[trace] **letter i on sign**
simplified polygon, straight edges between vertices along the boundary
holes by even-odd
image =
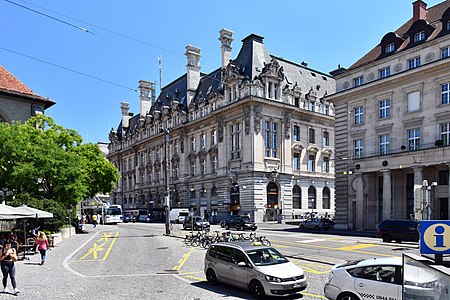
[[[443,226],[438,226],[435,228],[435,232],[436,234],[434,235],[435,239],[435,243],[434,247],[445,247],[444,242],[444,236],[443,234],[445,230]]]

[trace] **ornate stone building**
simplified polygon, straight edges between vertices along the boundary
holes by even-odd
[[[121,103],[122,119],[116,131],[111,129],[108,159],[116,165],[122,175],[112,201],[123,205],[125,209],[134,208],[145,208],[153,211],[162,210],[164,206],[165,183],[166,169],[170,198],[170,207],[192,207],[199,213],[214,217],[217,222],[230,213],[248,213],[257,221],[274,220],[280,212],[287,218],[313,211],[323,215],[334,215],[334,126],[334,108],[323,97],[335,92],[335,82],[332,77],[307,67],[307,63],[297,64],[269,54],[263,43],[263,37],[253,34],[244,39],[239,54],[232,60],[232,32],[223,28],[220,32],[222,66],[208,74],[200,73],[200,48],[186,46],[187,72],[163,88],[161,94],[156,98],[154,83],[140,81],[140,113],[135,115],[129,112],[129,103]]]
[[[21,82],[3,67],[0,64],[0,122],[8,122],[10,123],[14,121],[20,122],[24,122],[33,115],[41,113],[43,114],[45,110],[55,104],[52,100],[39,96]]]
[[[332,72],[336,81],[337,92],[327,98],[336,108],[336,206],[336,227],[359,229],[375,229],[378,223],[388,218],[411,218],[422,219],[427,211],[431,212],[431,219],[449,219],[450,107],[450,1],[443,2],[427,9],[424,1],[414,1],[413,6],[413,17],[396,30],[385,34],[376,46],[348,69],[342,68]],[[428,180],[424,187],[423,180]]]

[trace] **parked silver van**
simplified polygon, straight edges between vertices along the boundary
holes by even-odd
[[[206,254],[204,271],[208,282],[212,284],[216,284],[220,282],[236,286],[249,290],[253,297],[261,299],[266,295],[271,296],[285,296],[295,294],[307,288],[307,282],[302,269],[286,259],[282,254],[272,247],[265,246],[260,243],[248,242],[227,242],[225,243],[216,243],[211,245]]]

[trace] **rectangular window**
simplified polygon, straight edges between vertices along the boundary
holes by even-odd
[[[450,47],[444,47],[446,48],[442,48],[441,51],[441,57],[442,59],[447,58],[450,56]]]
[[[364,122],[364,109],[361,105],[361,107],[358,107],[354,108],[354,124],[356,125],[365,123]]]
[[[268,85],[268,98],[272,98],[272,82],[269,82]]]
[[[195,152],[196,147],[195,146],[195,137],[193,137],[195,136],[191,137],[191,151],[194,152]]]
[[[390,134],[384,134],[379,136],[379,153],[380,155],[384,155],[389,154],[390,150]]]
[[[311,128],[309,128],[309,143],[313,143],[314,145],[315,141],[315,129]]]
[[[308,158],[308,171],[313,172],[315,171],[315,155],[309,155]]]
[[[380,69],[379,72],[379,77],[380,79],[385,78],[389,76],[390,76],[390,67],[385,67],[387,68]]]
[[[441,85],[441,104],[448,104],[450,101],[450,83],[446,83]]]
[[[296,170],[300,170],[300,153],[294,153],[293,158],[293,169]]]
[[[359,76],[359,77],[353,79],[354,87],[356,87],[360,86],[364,83],[363,76]]]
[[[440,125],[440,139],[442,140],[443,144],[443,146],[447,146],[450,145],[450,123],[443,123],[441,124]]]
[[[329,173],[329,163],[330,161],[328,157],[324,157],[323,160],[323,172],[325,173]]]
[[[174,143],[174,155],[178,155],[179,153],[179,143],[177,139]]]
[[[385,54],[390,53],[395,51],[395,44],[393,43],[391,43],[385,46],[385,53],[387,53]]]
[[[354,157],[357,158],[361,158],[363,155],[363,139],[357,139],[359,140],[354,140]]]
[[[190,174],[191,176],[195,176],[195,161],[191,161],[190,164]]]
[[[300,98],[299,97],[295,97],[294,100],[294,104],[296,107],[300,107]]]
[[[300,127],[298,125],[294,125],[293,128],[293,141],[300,141]]]
[[[408,60],[408,69],[411,69],[419,67],[421,64],[420,60],[420,56],[418,57],[416,57]]]
[[[203,132],[201,135],[201,141],[200,139],[201,145],[200,143],[201,148],[205,148],[206,146],[206,134]]]
[[[206,173],[206,159],[202,159],[200,160],[201,166],[201,175],[205,175]]]
[[[231,136],[231,159],[239,159],[240,157],[240,124],[235,124],[230,126]]]
[[[439,171],[439,180],[438,185],[449,185],[449,171],[447,170],[442,170],[444,171]]]
[[[272,157],[277,157],[277,123],[273,122],[272,125],[271,145],[272,153]]]
[[[329,105],[324,105],[324,113],[325,115],[329,115]]]
[[[264,126],[265,124],[264,128],[265,132],[264,133],[265,151],[265,156],[268,157],[270,156],[270,122],[266,121],[265,120]]]
[[[416,92],[408,93],[408,112],[420,111],[420,91],[414,91]]]
[[[414,34],[414,41],[415,43],[420,42],[424,40],[425,40],[425,31],[421,31],[421,32]]]
[[[407,131],[408,133],[408,139],[409,151],[411,151],[418,150],[420,147],[420,129],[418,128],[414,128],[416,129],[411,129]]]
[[[450,21],[447,21],[446,27],[447,31],[450,31]]]
[[[315,110],[315,102],[311,101],[309,101],[309,110],[312,112],[316,111]]]
[[[214,175],[217,171],[217,157],[215,156],[213,156],[211,160],[211,171]]]
[[[329,146],[329,132],[325,131],[323,133],[323,146]]]
[[[379,102],[379,118],[382,119],[386,118],[390,118],[390,99],[385,99],[380,101]]]
[[[216,145],[217,143],[217,132],[215,128],[213,130],[212,128],[211,135],[211,145]]]
[[[156,160],[159,161],[160,161],[160,148],[158,145],[156,148]]]

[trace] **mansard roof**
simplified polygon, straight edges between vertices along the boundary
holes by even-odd
[[[171,109],[173,101],[177,101],[182,109],[187,110],[187,101],[186,97],[187,87],[187,76],[188,75],[184,74],[178,78],[164,87],[155,102],[152,106],[149,113],[151,115],[156,111],[162,111],[163,106],[167,106]]]
[[[401,42],[392,54],[400,52],[415,46],[411,41],[415,33],[419,29],[427,30],[427,37],[425,42],[429,42],[446,34],[450,34],[445,27],[444,21],[448,21],[449,17],[447,11],[450,7],[450,1],[447,0],[431,7],[427,9],[426,15],[425,19],[420,19],[414,22],[412,18],[405,23],[394,32]],[[383,54],[383,38],[381,43],[376,46],[370,51],[351,66],[350,66],[348,70],[355,69],[365,65],[369,64],[387,56]],[[386,37],[389,33],[384,36]],[[392,33],[389,34],[393,36]]]
[[[1,65],[0,66],[0,93],[6,95],[18,97],[26,99],[37,100],[44,105],[45,109],[50,107],[56,103],[51,100],[43,97],[36,94]]]

